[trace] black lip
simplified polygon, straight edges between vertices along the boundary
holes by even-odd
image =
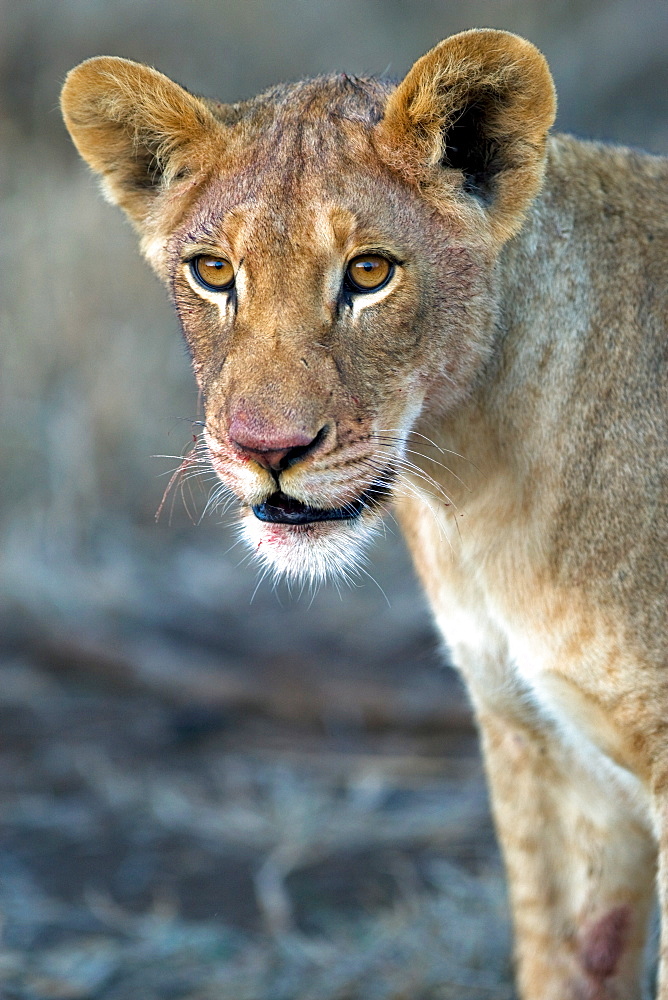
[[[341,507],[333,508],[319,508],[307,505],[279,491],[271,495],[266,501],[252,507],[253,514],[260,520],[265,522],[298,525],[327,521],[344,520],[353,520],[360,516],[363,510],[379,506],[383,499],[389,497],[390,491],[388,482],[384,480],[375,483],[358,498]]]

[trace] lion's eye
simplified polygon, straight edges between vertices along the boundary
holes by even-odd
[[[352,290],[356,292],[368,292],[376,290],[385,285],[394,271],[394,266],[390,260],[378,254],[363,254],[352,259],[349,263],[346,270],[346,278]]]
[[[232,264],[226,258],[203,255],[192,260],[191,267],[195,276],[205,287],[214,291],[225,291],[231,288],[234,283],[234,270]]]

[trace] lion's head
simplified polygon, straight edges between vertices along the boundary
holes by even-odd
[[[412,461],[410,441],[430,415],[454,410],[470,392],[490,356],[495,318],[495,260],[503,243],[516,232],[541,182],[546,134],[554,116],[554,93],[545,61],[531,44],[501,31],[472,31],[446,40],[417,62],[400,85],[341,75],[280,87],[244,104],[227,106],[196,98],[152,69],[114,57],[89,60],[70,73],[63,94],[64,116],[81,154],[103,177],[107,196],[123,207],[139,230],[143,252],[169,288],[188,343],[205,407],[205,440],[215,472],[240,501],[245,535],[265,563],[291,576],[322,577],[349,567],[395,490],[418,489],[426,474]]]

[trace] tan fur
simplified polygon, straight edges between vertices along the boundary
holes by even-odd
[[[195,98],[153,70],[115,58],[92,59],[71,72],[63,92],[63,112],[78,148],[137,226],[145,254],[172,291],[205,402],[207,447],[213,467],[241,502],[244,531],[266,565],[290,575],[344,572],[391,497],[437,620],[464,675],[479,719],[497,826],[507,865],[515,924],[519,990],[524,1000],[629,1000],[640,997],[640,968],[657,862],[663,928],[659,998],[668,1000],[668,660],[665,560],[668,540],[667,409],[668,162],[548,134],[556,103],[545,59],[529,43],[503,32],[473,30],[446,40],[417,62],[400,85],[342,75],[280,87],[242,105],[225,106]],[[342,277],[351,258],[373,251],[395,262],[390,283],[371,294],[352,293]],[[235,290],[222,293],[201,288],[187,261],[197,254],[225,257],[236,270]],[[305,523],[258,520],[267,503],[300,511]]]

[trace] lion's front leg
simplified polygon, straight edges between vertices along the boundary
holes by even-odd
[[[577,752],[564,746],[555,730],[511,722],[485,709],[478,713],[498,835],[506,863],[514,925],[518,987],[522,1000],[638,1000],[641,996],[643,954],[655,874],[655,846],[649,829],[633,815],[623,789],[580,763]]]
[[[663,747],[657,746],[652,778],[653,794],[653,811],[658,843],[658,875],[657,882],[659,911],[661,918],[661,932],[659,952],[659,962],[657,1000],[668,1000],[668,772]]]

